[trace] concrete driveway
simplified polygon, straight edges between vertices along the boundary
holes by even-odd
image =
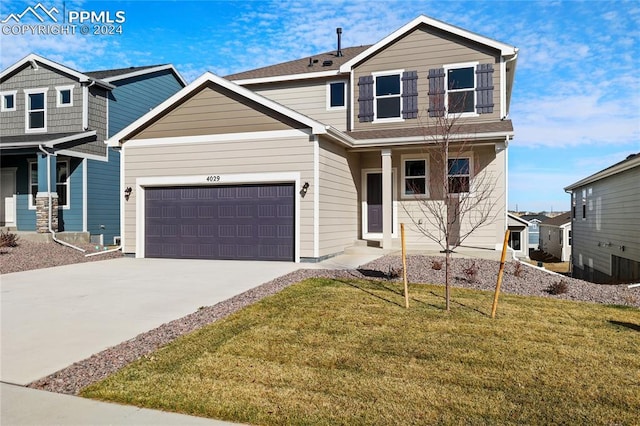
[[[118,344],[170,321],[180,318],[195,311],[200,307],[213,305],[282,275],[300,268],[300,264],[275,262],[213,261],[120,258],[116,259],[1,275],[1,361],[0,378],[1,382],[24,385],[46,376],[105,349]]]

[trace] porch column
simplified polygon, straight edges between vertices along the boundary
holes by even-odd
[[[48,170],[51,188],[51,227],[54,231],[58,231],[58,198],[56,190],[56,157],[39,153],[37,156],[38,161],[37,168],[37,174],[38,190],[35,201],[36,211],[36,231],[39,233],[49,233],[49,183],[47,173]]]
[[[392,187],[392,164],[391,149],[384,149],[381,151],[382,163],[382,204],[383,232],[382,249],[391,249],[392,243],[392,214],[393,210]]]

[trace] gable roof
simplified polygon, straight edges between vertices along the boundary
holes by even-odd
[[[122,68],[118,69],[104,70],[86,72],[85,74],[93,78],[99,79],[108,82],[112,82],[147,74],[155,73],[159,71],[168,70],[172,72],[176,78],[182,85],[183,87],[187,85],[186,81],[185,81],[172,64],[162,64],[158,65],[154,65],[135,67]]]
[[[349,72],[356,64],[373,55],[405,35],[414,30],[421,25],[427,25],[441,30],[467,39],[490,47],[498,50],[503,57],[514,57],[514,62],[519,50],[515,47],[489,38],[438,20],[423,15],[421,15],[416,18],[402,27],[343,64],[340,68],[340,72]]]
[[[368,45],[341,49],[342,55],[338,57],[335,50],[295,60],[229,75],[224,78],[231,80],[239,84],[269,82],[273,82],[282,80],[286,80],[321,77],[338,75],[341,66],[371,46]]]
[[[0,81],[2,81],[29,64],[34,67],[37,67],[37,62],[57,70],[76,79],[81,83],[95,82],[98,85],[107,89],[112,89],[116,87],[110,83],[123,79],[164,70],[169,70],[173,73],[183,86],[186,86],[186,82],[174,67],[170,64],[156,65],[116,69],[85,72],[81,72],[56,62],[35,54],[31,53],[4,70],[0,74]]]
[[[622,172],[636,167],[640,167],[640,153],[630,154],[626,159],[583,179],[564,188],[566,192],[572,191],[577,188],[594,182],[604,178],[609,177]]]
[[[541,222],[545,220],[549,219],[549,217],[543,214],[526,214],[519,217],[530,222],[534,221]]]
[[[117,146],[137,133],[142,127],[152,123],[160,118],[174,106],[200,90],[208,83],[217,85],[245,98],[290,118],[311,129],[314,134],[326,134],[336,140],[346,144],[348,138],[340,132],[289,108],[212,73],[206,72],[196,80],[132,123],[110,138],[105,142],[110,146]]]
[[[570,224],[571,222],[571,212],[566,212],[540,222],[540,226],[545,225],[559,227]]]
[[[114,86],[98,78],[93,78],[76,70],[48,59],[35,54],[31,53],[4,70],[0,74],[0,81],[3,81],[27,65],[37,68],[37,63],[43,64],[51,68],[55,69],[76,79],[81,83],[94,82],[100,86],[107,89],[113,89]]]
[[[529,225],[529,222],[524,219],[523,218],[509,212],[507,214],[509,219],[511,219],[517,222],[519,222],[527,226]]]

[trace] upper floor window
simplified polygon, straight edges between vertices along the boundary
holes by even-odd
[[[56,107],[67,107],[73,105],[73,86],[62,86],[60,87],[56,87]]]
[[[17,91],[7,91],[0,93],[1,99],[0,111],[3,112],[16,111],[16,95]]]
[[[428,163],[426,159],[419,157],[403,156],[402,160],[403,162],[403,173],[402,177],[403,181],[403,198],[416,197],[422,198],[429,195],[428,188]]]
[[[466,66],[459,68],[453,68],[447,69],[447,83],[446,108],[449,113],[474,113],[475,101],[475,66]]]
[[[47,116],[46,112],[47,102],[47,89],[27,89],[25,92],[25,106],[26,104],[25,113],[25,132],[45,132],[47,129]]]
[[[328,90],[327,99],[327,109],[342,109],[346,108],[346,82],[332,82],[327,85],[327,92]]]
[[[404,119],[416,119],[418,114],[418,94],[417,87],[418,75],[417,71],[400,71],[391,71],[379,72],[359,77],[358,82],[358,88],[359,92],[358,101],[359,110],[358,115],[359,122],[377,122],[400,121]]]
[[[375,81],[374,83],[375,87],[375,120],[401,118],[401,94],[400,73],[385,75],[374,75]]]
[[[470,164],[470,158],[461,157],[448,160],[448,190],[450,194],[470,193],[470,181],[471,177],[470,172],[471,169]]]
[[[447,114],[457,114],[461,116],[473,116],[480,114],[493,113],[494,106],[493,97],[493,63],[481,64],[473,63],[450,64],[440,68],[430,69],[428,73],[429,85],[429,117],[441,117]]]

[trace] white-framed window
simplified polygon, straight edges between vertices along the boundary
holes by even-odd
[[[479,62],[472,62],[470,63],[465,63],[445,65],[445,89],[446,93],[445,100],[445,107],[448,114],[454,114],[462,116],[476,116],[476,67]]]
[[[401,77],[404,70],[395,70],[391,71],[378,73],[372,73],[374,80],[374,121],[378,122],[383,121],[402,121],[402,90]]]
[[[56,176],[55,189],[58,196],[58,207],[69,207],[69,177],[70,163],[68,159],[62,159],[58,158],[56,162]],[[29,206],[31,209],[35,208],[35,202],[38,191],[38,165],[37,160],[31,160],[29,163],[29,189],[30,195],[29,200]]]
[[[521,237],[521,231],[517,230],[513,230],[510,232],[509,241],[509,247],[516,251],[520,251],[522,250]]]
[[[428,178],[429,174],[428,160],[424,156],[416,155],[402,155],[402,188],[401,197],[406,199],[413,198],[429,198],[429,182]]]
[[[41,88],[39,89],[25,89],[25,133],[46,132],[47,130],[47,88]]]
[[[74,85],[68,86],[56,86],[56,107],[68,107],[73,106],[73,93]]]
[[[16,111],[16,100],[17,90],[9,91],[0,92],[0,98],[1,102],[0,107],[0,112],[5,112]]]
[[[457,157],[448,159],[448,190],[450,194],[467,194],[471,192],[471,179],[472,161],[471,157]]]
[[[327,110],[337,110],[346,109],[347,85],[345,81],[340,81],[338,82],[328,82],[326,86],[327,88],[327,102],[326,106]]]

